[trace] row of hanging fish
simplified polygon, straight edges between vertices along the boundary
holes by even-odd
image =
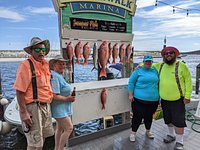
[[[115,43],[112,47],[112,44],[107,41],[103,41],[99,47],[98,47],[97,43],[94,43],[93,48],[93,56],[92,54],[93,64],[94,66],[92,70],[96,69],[97,71],[97,66],[98,64],[101,69],[99,78],[100,77],[106,76],[106,70],[107,64],[111,63],[110,60],[111,58],[112,62],[112,64],[116,64],[116,60],[119,56],[119,63],[128,62],[129,62],[130,56],[133,51],[131,44],[126,45],[122,43],[120,46],[118,43]],[[79,41],[74,47],[72,42],[69,42],[66,47],[65,51],[67,51],[63,54],[65,54],[64,58],[68,59],[70,65],[72,64],[72,60],[75,55],[76,59],[75,64],[80,64],[80,60],[84,57],[84,61],[83,65],[87,65],[88,63],[89,58],[91,54],[91,49],[90,44],[91,43],[87,42],[83,45],[81,41]]]

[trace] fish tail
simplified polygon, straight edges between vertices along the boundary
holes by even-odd
[[[129,62],[129,59],[127,57],[125,61],[128,62]]]
[[[84,65],[83,63],[84,67],[86,65],[88,65],[88,61],[84,61]]]
[[[115,59],[114,61],[113,59],[112,64],[116,64]]]
[[[102,76],[107,77],[106,72],[104,68],[102,68],[100,72],[99,78],[100,77],[104,77]]]
[[[80,64],[80,62],[78,58],[75,63],[76,64]]]
[[[69,60],[69,63],[67,64],[72,65],[72,60]]]
[[[92,72],[94,70],[98,70],[96,66],[94,66],[91,71]]]
[[[105,110],[105,105],[102,105],[102,110]]]

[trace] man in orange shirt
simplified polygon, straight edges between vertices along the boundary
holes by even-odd
[[[52,120],[51,116],[50,105],[49,105],[52,100],[53,95],[51,87],[50,82],[51,75],[49,69],[49,63],[43,58],[50,52],[50,45],[49,40],[42,40],[37,37],[33,37],[30,42],[30,46],[24,48],[25,52],[31,55],[28,59],[20,63],[16,77],[16,80],[13,87],[16,91],[17,98],[20,110],[20,115],[22,123],[22,127],[24,131],[27,141],[27,150],[42,150],[45,138],[53,135],[54,131],[52,125]]]

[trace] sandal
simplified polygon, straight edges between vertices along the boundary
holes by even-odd
[[[183,149],[183,144],[176,142],[174,149],[175,150],[183,150],[184,148]]]
[[[176,138],[174,136],[168,135],[167,136],[167,137],[163,139],[163,142],[167,143],[171,143],[171,142],[175,141]]]

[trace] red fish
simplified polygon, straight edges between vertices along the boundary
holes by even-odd
[[[90,45],[88,41],[83,47],[83,53],[84,61],[84,65],[88,65],[88,61],[91,51]]]
[[[131,44],[128,44],[125,51],[125,58],[126,62],[129,62],[130,56],[132,51],[132,47]]]
[[[71,65],[72,63],[72,59],[74,55],[74,51],[73,48],[74,50],[72,42],[70,42],[67,44],[66,51],[66,59],[70,60],[69,61],[68,64]]]
[[[100,46],[98,50],[98,59],[99,67],[101,68],[99,77],[104,77],[102,76],[107,77],[106,72],[106,67],[108,60],[108,53],[109,49],[108,47],[108,43],[107,41],[103,41],[103,42]]]
[[[75,49],[76,62],[74,63],[79,64],[80,64],[81,55],[83,47],[82,42],[80,41],[76,44]]]
[[[119,51],[118,53],[119,50],[118,43],[115,43],[113,47],[112,53],[112,57],[113,59],[112,64],[116,64],[115,59],[117,59],[117,58],[119,54],[118,55]]]
[[[102,110],[105,110],[105,105],[107,100],[107,96],[106,89],[104,87],[101,92],[101,98]]]
[[[122,43],[119,49],[119,56],[120,60],[119,63],[123,63],[123,60],[125,56],[125,45],[123,44]]]

